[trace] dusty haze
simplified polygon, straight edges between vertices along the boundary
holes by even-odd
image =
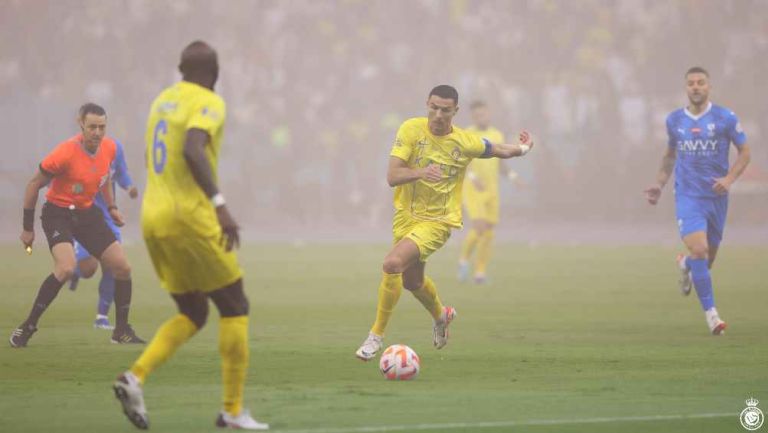
[[[753,150],[752,165],[733,191],[726,239],[766,243],[768,212],[768,153],[765,142],[768,125],[768,2],[755,0],[645,1],[446,0],[228,1],[78,1],[0,0],[0,143],[5,158],[0,159],[0,240],[14,240],[20,231],[23,189],[41,159],[56,143],[76,133],[75,111],[86,100],[104,105],[109,115],[108,134],[123,142],[132,176],[141,190],[144,184],[144,128],[150,101],[178,78],[176,70],[180,50],[193,39],[205,39],[218,50],[222,72],[217,89],[227,101],[229,113],[220,165],[220,184],[247,239],[388,239],[391,220],[391,190],[384,181],[388,154],[398,124],[407,118],[426,115],[424,103],[431,86],[450,83],[459,90],[461,110],[455,123],[467,126],[470,101],[485,99],[493,111],[494,125],[509,135],[523,127],[537,133],[539,146],[527,157],[507,162],[527,184],[521,189],[502,179],[502,238],[517,240],[550,240],[643,242],[656,237],[676,241],[671,184],[657,209],[646,205],[641,191],[653,180],[666,144],[664,116],[686,103],[683,75],[688,66],[701,65],[711,72],[713,102],[729,107],[739,115]],[[127,240],[139,241],[139,203],[119,192],[118,202],[128,215]],[[38,242],[45,242],[38,224]]]

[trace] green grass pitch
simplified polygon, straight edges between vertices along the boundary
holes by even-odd
[[[686,299],[677,292],[673,249],[648,247],[575,247],[499,245],[489,271],[491,282],[483,287],[455,281],[456,244],[434,255],[427,268],[445,302],[458,308],[448,347],[438,352],[431,347],[431,319],[414,298],[405,292],[390,323],[385,344],[406,343],[422,357],[422,374],[412,382],[385,382],[376,363],[362,363],[353,356],[373,320],[381,263],[387,244],[293,246],[251,244],[239,253],[251,304],[251,362],[245,402],[258,419],[271,423],[274,431],[319,433],[410,431],[487,432],[741,432],[738,415],[750,395],[762,400],[763,411],[768,405],[768,293],[765,281],[767,248],[724,245],[713,273],[717,306],[730,327],[722,338],[709,336],[695,293]],[[76,293],[63,288],[27,349],[13,350],[5,343],[0,348],[0,432],[135,432],[123,415],[110,390],[111,380],[137,357],[142,347],[110,345],[108,332],[91,328],[97,297],[97,280],[82,281]],[[220,403],[219,364],[216,342],[217,315],[213,307],[206,327],[150,378],[144,390],[154,432],[211,432]],[[0,246],[0,330],[4,339],[26,315],[38,286],[50,270],[50,258],[41,242],[30,258],[16,245]],[[131,322],[141,337],[150,338],[159,324],[175,312],[170,298],[159,288],[142,245],[128,248],[134,271],[134,303]]]

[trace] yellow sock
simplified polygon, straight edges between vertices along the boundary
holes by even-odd
[[[384,273],[378,291],[378,299],[376,319],[370,331],[379,336],[383,336],[390,317],[400,297],[402,290],[402,281],[401,274],[388,274]]]
[[[249,359],[248,334],[248,325],[249,321],[247,316],[238,316],[234,317],[221,317],[219,327],[219,349],[222,361],[223,402],[224,410],[231,415],[238,415],[242,409],[244,387]]]
[[[424,283],[420,289],[411,291],[414,295],[430,313],[435,320],[440,319],[443,309],[443,305],[440,300],[434,283],[430,277],[425,276]]]
[[[175,351],[198,331],[197,326],[186,315],[178,314],[165,322],[165,323],[160,327],[150,343],[139,358],[129,370],[140,380],[138,381],[143,384],[147,376],[166,361]]]
[[[492,229],[488,229],[481,235],[477,245],[478,250],[476,258],[476,262],[474,268],[476,274],[485,275],[492,251],[492,245],[494,236],[494,232]]]
[[[478,239],[478,234],[476,229],[471,228],[468,233],[463,243],[460,257],[460,261],[464,262],[468,261],[477,243]]]

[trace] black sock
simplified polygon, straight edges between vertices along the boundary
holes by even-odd
[[[115,279],[115,289],[114,298],[116,322],[116,330],[124,330],[128,323],[128,318],[130,307],[132,291],[132,282],[130,279],[126,280]]]
[[[64,283],[57,280],[54,274],[50,274],[44,281],[41,286],[28,317],[22,326],[32,326],[36,327],[38,321],[41,316],[56,297]]]

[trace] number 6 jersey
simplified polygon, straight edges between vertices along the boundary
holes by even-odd
[[[196,182],[183,155],[187,131],[191,129],[199,129],[207,132],[210,137],[205,149],[215,181],[217,177],[217,167],[226,113],[225,103],[221,97],[208,89],[193,83],[181,81],[166,89],[153,101],[149,115],[145,137],[146,145],[147,184],[142,207],[142,224],[145,235],[157,237],[172,236],[187,233],[208,237],[217,235],[220,229],[214,208],[209,199]]]

